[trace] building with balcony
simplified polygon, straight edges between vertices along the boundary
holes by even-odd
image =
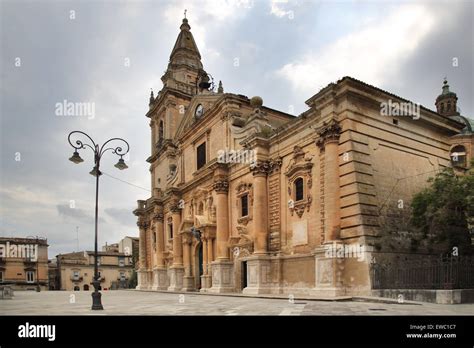
[[[56,255],[59,290],[78,291],[86,291],[93,290],[92,282],[94,275],[94,251],[84,251]],[[132,274],[133,268],[131,255],[127,255],[124,253],[109,251],[98,251],[98,266],[100,286],[103,290],[115,288],[125,287]]]
[[[0,285],[9,285],[15,290],[47,290],[49,289],[48,270],[48,248],[47,239],[39,237],[29,237],[25,238],[9,237],[0,237]]]

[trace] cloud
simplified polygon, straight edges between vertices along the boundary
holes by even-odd
[[[119,223],[125,225],[131,226],[135,226],[136,218],[132,213],[132,209],[124,209],[110,208],[106,208],[104,211],[111,217]]]
[[[0,188],[0,197],[3,197],[2,200],[7,199],[14,200],[20,203],[26,204],[43,205],[48,205],[53,204],[57,202],[55,195],[49,191],[38,188],[33,189],[28,187],[22,186],[17,186],[13,188],[9,187]]]
[[[212,35],[213,31],[223,30],[223,27],[228,27],[234,22],[246,16],[249,10],[254,7],[254,0],[217,0],[195,1],[181,0],[183,1],[173,1],[165,8],[164,13],[165,19],[169,25],[175,27],[184,18],[184,9],[187,9],[187,16],[194,37],[203,59],[212,59],[218,57],[221,53],[214,48],[208,47],[207,42],[208,36]]]
[[[293,10],[287,10],[285,9],[289,3],[288,0],[272,0],[270,4],[271,9],[270,13],[275,16],[279,18],[288,17],[292,19],[294,15],[294,14]],[[292,1],[293,6],[297,2],[293,1]]]
[[[386,10],[387,15],[354,32],[348,33],[334,42],[329,44],[316,52],[307,51],[303,57],[285,65],[276,71],[276,75],[289,81],[295,91],[300,92],[307,96],[314,93],[322,87],[344,76],[349,75],[378,86],[395,77],[400,67],[410,55],[414,53],[433,27],[435,23],[435,16],[430,10],[429,6],[417,4],[407,4],[390,11]]]
[[[67,219],[71,217],[74,221],[83,223],[91,226],[94,222],[94,215],[87,211],[70,205],[64,204],[59,204],[56,206],[59,215]],[[98,223],[105,223],[105,220],[99,216]]]

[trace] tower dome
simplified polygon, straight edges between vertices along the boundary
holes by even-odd
[[[460,114],[457,110],[457,101],[458,99],[456,93],[450,91],[447,79],[445,78],[443,83],[442,92],[437,98],[435,103],[438,113],[445,116],[455,116]]]

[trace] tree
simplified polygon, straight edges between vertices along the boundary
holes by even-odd
[[[414,196],[411,204],[412,210],[411,224],[422,233],[423,239],[428,241],[428,245],[431,250],[437,252],[450,252],[456,247],[460,254],[472,253],[473,249],[471,244],[470,229],[472,230],[472,226],[474,214],[474,172],[472,169],[463,175],[457,175],[452,168],[445,168],[434,177],[429,179],[430,186],[418,193]],[[474,167],[474,162],[471,168]]]
[[[134,249],[132,253],[132,273],[130,277],[129,282],[128,284],[129,288],[136,288],[136,287],[138,283],[136,267],[138,260],[138,250],[136,250]]]

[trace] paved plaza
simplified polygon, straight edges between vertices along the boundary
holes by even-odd
[[[16,291],[13,299],[5,300],[0,300],[0,315],[153,315],[474,315],[474,304],[445,305],[426,303],[391,303],[373,302],[369,300],[347,301],[324,301],[296,299],[292,301],[285,299],[245,297],[239,296],[220,296],[186,293],[182,294],[128,290],[119,291],[103,291],[102,300],[105,309],[101,311],[91,311],[91,292],[44,291],[39,293],[27,291]]]

